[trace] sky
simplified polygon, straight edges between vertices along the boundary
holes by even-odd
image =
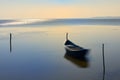
[[[21,18],[19,19],[28,18],[59,18],[84,18],[95,17],[112,16],[112,17],[115,16],[115,17],[120,16],[120,0],[0,0],[0,17],[1,19]]]

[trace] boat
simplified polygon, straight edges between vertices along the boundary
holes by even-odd
[[[66,54],[73,57],[79,58],[85,56],[88,52],[89,50],[79,46],[74,43],[68,39],[68,33],[66,33],[66,41],[64,45],[65,45]]]

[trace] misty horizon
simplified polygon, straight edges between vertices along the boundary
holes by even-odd
[[[71,24],[82,25],[97,25],[95,24],[100,25],[120,25],[120,18],[118,17],[96,17],[92,18],[68,18],[54,19],[10,19],[6,20],[8,19],[4,19],[2,20],[1,18],[0,22],[0,26],[20,26],[27,25],[25,26],[34,25],[43,25],[41,26],[46,25],[59,25],[57,24],[62,25],[67,25]]]

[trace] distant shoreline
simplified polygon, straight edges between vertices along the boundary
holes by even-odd
[[[74,19],[70,18],[71,19],[64,18],[66,19],[62,18],[64,19],[11,19],[7,20],[6,18],[6,20],[4,19],[2,20],[1,18],[0,23],[0,27],[9,26],[30,26],[30,25],[34,26],[32,25],[37,26],[41,26],[56,25],[73,25],[71,24],[76,25],[120,25],[120,18],[114,18],[116,19],[108,18],[110,19],[106,18],[102,19],[104,18],[99,19],[101,18],[72,18]]]

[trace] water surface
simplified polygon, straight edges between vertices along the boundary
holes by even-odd
[[[71,25],[67,26],[61,25],[53,25],[55,26],[33,27],[9,27],[5,27],[0,28],[0,80],[52,80],[102,80],[103,75],[102,54],[102,43],[106,44],[105,45],[105,59],[106,71],[105,80],[119,80],[120,76],[120,65],[119,61],[120,51],[120,42],[119,44],[120,38],[120,26],[90,25]],[[90,49],[89,53],[86,57],[87,61],[83,62],[84,61],[79,61],[75,59],[65,56],[65,51],[64,47],[65,37],[66,32],[70,33],[69,34],[69,39],[74,42],[78,45],[88,49]],[[11,42],[12,46],[11,52],[10,49],[10,33],[12,33],[12,38]]]

